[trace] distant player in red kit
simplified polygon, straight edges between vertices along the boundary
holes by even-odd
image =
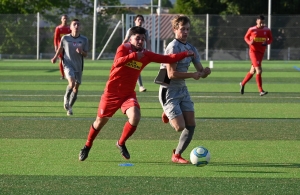
[[[130,159],[130,155],[125,145],[126,140],[134,133],[141,118],[140,107],[137,99],[135,90],[136,82],[141,72],[145,67],[145,66],[151,62],[164,63],[173,63],[190,56],[194,56],[194,53],[190,51],[186,51],[176,54],[162,55],[154,53],[143,48],[144,47],[146,31],[143,27],[135,26],[130,29],[129,34],[129,41],[120,45],[117,49],[113,64],[110,73],[109,78],[107,82],[99,104],[98,111],[96,119],[90,127],[86,143],[79,153],[79,160],[83,161],[87,158],[95,138],[103,127],[115,113],[119,109],[128,116],[128,120],[124,125],[122,134],[116,144],[117,148],[119,149],[122,156],[126,159]]]
[[[62,23],[55,28],[54,38],[54,42],[55,52],[56,52],[60,44],[61,38],[63,36],[71,33],[70,27],[67,23],[68,17],[67,15],[62,15],[61,17],[61,21]],[[64,54],[61,54],[60,56],[59,54],[60,61],[59,66],[61,75],[61,79],[65,79],[64,68],[63,70],[62,60],[62,56]]]
[[[264,16],[263,15],[259,15],[256,20],[256,26],[250,27],[247,32],[244,38],[244,39],[249,46],[249,54],[251,61],[251,66],[250,70],[247,74],[244,79],[240,84],[240,93],[244,95],[244,89],[247,82],[253,77],[254,73],[256,73],[256,81],[258,88],[260,97],[261,96],[265,96],[268,92],[263,90],[262,85],[262,76],[261,78],[262,72],[262,61],[266,47],[267,45],[272,43],[273,40],[271,30],[265,26],[264,20]]]

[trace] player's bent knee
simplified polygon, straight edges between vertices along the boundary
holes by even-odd
[[[180,132],[184,130],[185,128],[185,126],[172,125],[174,126],[172,127],[176,130],[174,131]]]

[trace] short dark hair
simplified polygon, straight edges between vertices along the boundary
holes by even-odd
[[[266,18],[262,15],[259,15],[258,14],[257,19],[264,20]]]
[[[131,35],[140,34],[146,34],[146,31],[143,27],[137,26],[133,27],[132,27],[129,32],[129,37],[133,36]]]
[[[144,18],[143,15],[136,15],[134,19],[135,22],[137,18],[140,17],[141,17],[143,22],[144,22]]]

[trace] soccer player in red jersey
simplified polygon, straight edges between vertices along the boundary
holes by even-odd
[[[244,79],[240,84],[240,93],[244,95],[244,89],[247,82],[253,77],[254,73],[256,73],[256,81],[258,88],[260,97],[261,96],[265,95],[269,92],[263,90],[262,85],[262,76],[261,78],[262,72],[262,61],[265,51],[267,45],[272,43],[273,40],[271,30],[265,26],[264,20],[264,16],[263,15],[259,15],[256,20],[256,26],[250,27],[247,32],[244,38],[244,39],[249,46],[249,54],[251,61],[251,66],[250,70],[246,75]]]
[[[63,36],[71,33],[70,27],[67,23],[68,17],[67,15],[62,15],[61,18],[61,24],[59,25],[55,28],[54,37],[54,44],[55,52],[57,52],[57,50],[60,44],[61,38]],[[62,55],[63,54],[59,55],[60,63],[59,62],[59,67],[61,75],[61,79],[65,79],[64,68],[63,70],[62,59]]]
[[[194,52],[187,51],[176,54],[162,55],[154,53],[145,49],[144,48],[146,30],[142,27],[137,26],[130,28],[129,37],[129,42],[123,44],[118,47],[116,53],[107,83],[100,101],[96,119],[90,127],[86,143],[79,153],[79,160],[83,161],[86,159],[91,148],[94,140],[102,128],[115,113],[119,109],[121,109],[123,113],[127,115],[128,119],[123,128],[123,131],[119,139],[116,144],[117,148],[119,149],[122,156],[126,159],[130,159],[130,155],[125,145],[126,140],[134,133],[141,118],[140,107],[136,95],[135,88],[136,82],[141,72],[145,66],[151,62],[164,63],[174,63],[186,57],[194,56]]]

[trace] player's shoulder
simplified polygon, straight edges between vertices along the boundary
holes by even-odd
[[[62,39],[65,38],[63,39],[67,38],[71,38],[71,34],[64,34],[61,39]]]
[[[269,30],[271,29],[266,26],[264,26],[263,29],[265,31],[271,31]]]
[[[180,43],[177,39],[173,39],[167,46],[167,48],[172,48],[177,47]]]
[[[257,27],[256,26],[252,26],[251,28],[250,26],[248,30],[252,31],[257,29]]]
[[[83,39],[87,40],[89,39],[85,36],[80,34],[80,38]]]
[[[193,49],[191,50],[196,50],[196,46],[195,48],[191,43],[187,42],[185,48],[189,49],[189,50]]]

